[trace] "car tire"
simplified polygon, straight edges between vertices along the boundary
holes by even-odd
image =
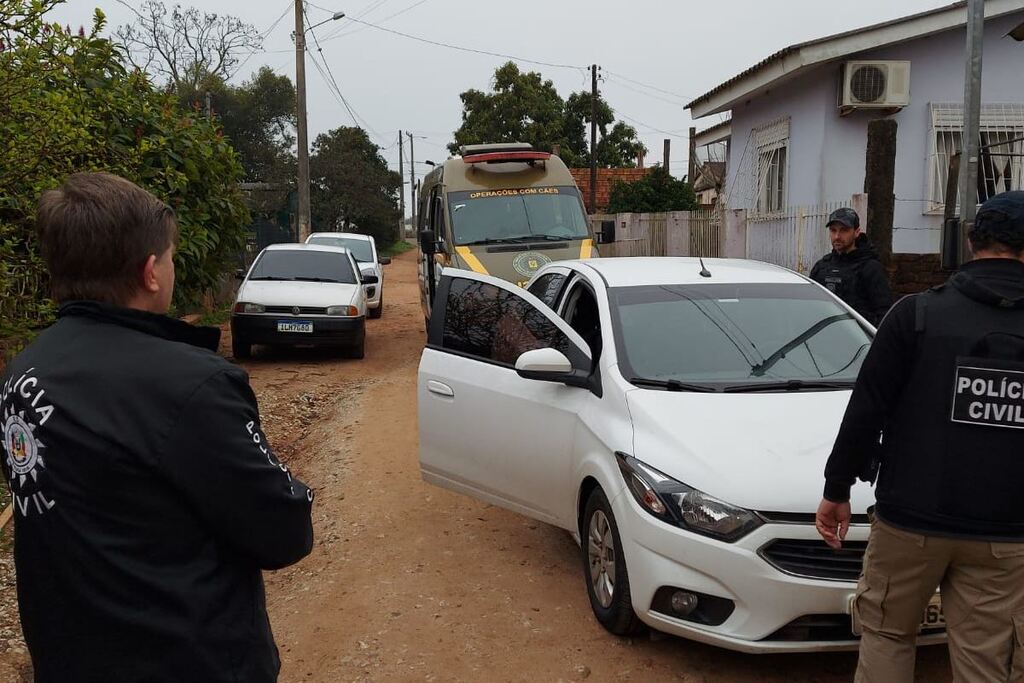
[[[377,319],[381,318],[383,312],[384,304],[383,293],[381,293],[380,301],[378,307],[374,309],[369,309],[369,317],[372,319]]]
[[[232,352],[234,359],[243,360],[251,358],[252,354],[252,345],[246,341],[236,338],[232,338]]]
[[[599,486],[591,494],[587,502],[581,523],[581,550],[584,576],[593,613],[604,628],[613,634],[621,636],[637,635],[647,629],[633,610],[627,569],[622,545],[614,515],[604,492]]]

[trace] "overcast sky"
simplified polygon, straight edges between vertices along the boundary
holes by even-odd
[[[787,45],[945,5],[948,0],[702,0],[520,0],[514,3],[458,0],[317,0],[306,5],[313,24],[329,18],[333,11],[428,40],[563,66],[544,66],[522,62],[520,68],[539,71],[554,82],[561,96],[590,87],[589,64],[598,63],[603,70],[602,92],[621,118],[635,126],[648,149],[647,166],[662,161],[663,138],[672,138],[672,173],[681,176],[686,172],[687,132],[691,122],[685,103]],[[364,121],[392,167],[398,170],[398,129],[420,135],[415,144],[417,178],[427,169],[420,161],[447,159],[446,145],[461,122],[460,93],[469,88],[488,89],[495,69],[506,59],[430,45],[344,19],[315,28],[324,57],[349,104]],[[184,0],[181,4],[240,17],[267,34],[263,52],[250,56],[235,80],[243,80],[264,64],[295,79],[295,57],[290,35],[294,29],[294,0]],[[353,122],[312,64],[307,61],[307,79],[310,139],[327,130]],[[143,0],[69,0],[53,12],[53,19],[74,26],[89,25],[94,7],[101,7],[113,28],[134,18],[127,4],[137,8]],[[702,129],[718,118],[697,122]]]

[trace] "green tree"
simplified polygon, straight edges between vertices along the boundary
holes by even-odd
[[[243,244],[248,215],[236,185],[243,172],[237,156],[213,121],[180,108],[174,96],[155,88],[141,71],[127,69],[121,51],[111,42],[100,37],[106,19],[97,9],[92,29],[76,34],[46,22],[44,14],[61,0],[6,0],[0,7],[0,23],[3,43],[0,57],[0,151],[4,159],[0,171],[0,337],[23,338],[31,329],[48,323],[53,309],[45,294],[45,275],[34,238],[34,211],[40,193],[77,171],[104,170],[130,178],[173,206],[178,211],[180,238],[177,259],[179,304],[192,300],[216,282]]]
[[[680,211],[697,209],[697,201],[695,193],[691,185],[670,175],[664,168],[659,166],[654,168],[641,180],[631,183],[617,182],[612,186],[607,213],[638,213]]]
[[[311,200],[313,222],[317,229],[351,231],[372,235],[379,244],[389,244],[395,241],[399,219],[398,196],[402,181],[398,173],[390,170],[377,145],[373,143],[362,128],[340,127],[318,136],[314,142],[310,164],[313,189]]]
[[[592,95],[588,92],[572,93],[566,101],[558,93],[552,81],[543,79],[539,72],[522,72],[513,61],[496,69],[491,93],[470,88],[460,95],[463,106],[462,125],[454,134],[454,142],[447,147],[455,155],[461,146],[471,144],[510,142],[527,142],[540,150],[551,151],[557,144],[562,159],[571,167],[584,167],[590,164],[589,137]],[[616,121],[612,108],[599,96],[596,117],[600,136],[597,149],[598,165],[602,167],[634,167],[638,153],[646,151],[632,126]]]

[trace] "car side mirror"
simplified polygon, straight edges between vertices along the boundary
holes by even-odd
[[[234,275],[235,279],[240,280],[244,280],[246,273],[245,269],[240,268],[235,271]]]
[[[368,273],[362,275],[362,284],[366,285],[375,284],[379,283],[379,279],[377,275]]]
[[[421,252],[427,255],[432,255],[436,253],[437,249],[437,241],[435,232],[432,230],[424,230],[419,233],[419,242]]]
[[[516,361],[515,368],[518,374],[525,379],[562,383],[572,386],[586,386],[587,379],[586,374],[576,370],[568,358],[561,352],[552,348],[543,348],[524,352]]]
[[[386,257],[380,257],[378,263],[383,266],[390,265],[392,261],[393,260],[389,257],[384,256]]]

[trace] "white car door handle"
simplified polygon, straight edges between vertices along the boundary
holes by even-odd
[[[429,379],[427,386],[428,391],[434,394],[445,397],[452,398],[455,396],[454,390],[449,386],[443,383]]]

